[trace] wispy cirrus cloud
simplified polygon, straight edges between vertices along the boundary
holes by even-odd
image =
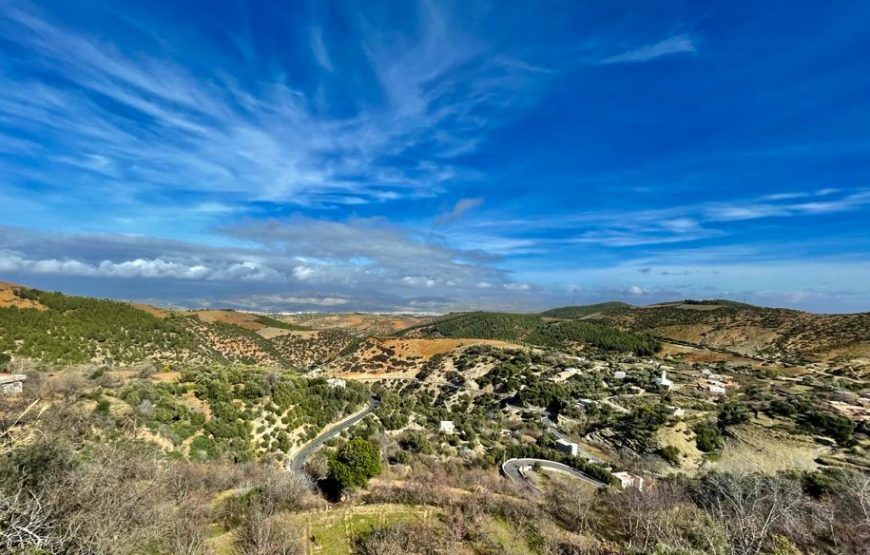
[[[637,63],[650,61],[667,56],[678,54],[693,54],[697,53],[697,49],[692,38],[688,35],[682,34],[669,37],[658,42],[633,49],[603,59],[598,63],[605,64],[628,63]]]
[[[713,204],[705,207],[704,212],[711,221],[728,221],[747,220],[776,217],[788,217],[827,214],[856,210],[870,205],[870,190],[861,190],[836,196],[837,191],[832,189],[823,189],[813,193],[785,195],[769,195],[753,201],[739,204]],[[790,202],[775,202],[785,200]]]
[[[862,189],[852,190],[826,188],[807,192],[783,192],[725,202],[704,202],[641,210],[601,210],[580,212],[534,220],[504,220],[496,219],[477,223],[471,228],[478,229],[480,239],[471,233],[463,238],[466,244],[491,243],[493,234],[502,236],[498,243],[511,246],[503,252],[532,252],[557,249],[569,244],[624,248],[684,243],[724,237],[731,233],[730,224],[743,221],[817,217],[832,214],[858,211],[870,207],[870,190]],[[559,236],[552,236],[552,230],[559,230]]]
[[[0,14],[0,36],[18,44],[28,55],[6,61],[11,70],[0,77],[0,124],[21,134],[43,137],[38,142],[0,133],[0,150],[15,150],[21,158],[1,161],[6,174],[50,183],[62,173],[67,181],[87,181],[92,186],[77,188],[76,195],[87,195],[98,186],[146,199],[148,193],[195,192],[220,195],[240,201],[267,201],[306,204],[355,204],[395,199],[397,195],[424,196],[436,194],[446,182],[463,173],[451,161],[458,155],[475,149],[481,133],[501,111],[528,93],[540,74],[504,57],[487,57],[485,47],[459,34],[446,16],[430,5],[415,34],[400,42],[379,34],[373,25],[359,25],[355,31],[363,47],[354,53],[353,62],[365,68],[367,96],[379,99],[377,103],[362,102],[338,112],[323,104],[322,95],[330,92],[326,81],[313,90],[295,87],[280,78],[241,85],[240,79],[221,69],[205,77],[179,60],[125,50],[102,38],[56,24],[47,14],[15,2]],[[321,26],[311,28],[311,46],[316,64],[325,72],[340,69],[329,55],[329,44]],[[50,154],[40,143],[51,142]]]
[[[443,212],[436,217],[435,222],[436,225],[442,225],[453,222],[461,218],[468,211],[481,206],[483,203],[483,198],[462,198],[455,203],[452,208]]]

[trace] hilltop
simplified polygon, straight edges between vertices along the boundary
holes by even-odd
[[[617,303],[553,309],[542,314],[605,324],[625,331],[650,334],[660,338],[709,348],[726,350],[746,356],[793,360],[854,362],[862,366],[870,363],[870,313],[842,314],[814,314],[791,309],[771,308],[724,300],[686,300],[639,307]]]
[[[633,308],[632,305],[621,302],[605,302],[588,305],[569,306],[552,309],[541,313],[541,316],[557,318],[576,318],[604,312],[609,312]]]
[[[394,357],[375,339],[364,349],[355,349],[367,338],[489,340],[569,351],[631,352],[639,355],[654,354],[660,341],[784,363],[811,362],[839,363],[861,371],[870,366],[870,313],[848,314],[813,314],[794,310],[762,307],[725,300],[688,300],[638,306],[617,302],[555,308],[535,315],[491,312],[452,313],[441,317],[384,314],[326,313],[271,315],[226,309],[188,310],[158,308],[148,305],[51,293],[5,282],[0,284],[0,352],[55,363],[134,363],[147,360],[164,364],[218,362],[233,362],[307,368],[342,357],[345,369],[351,363],[370,368],[372,356],[401,366],[409,360]],[[425,362],[430,355],[408,354]]]
[[[3,282],[0,286],[0,352],[52,364],[66,365],[83,363],[114,364],[131,364],[147,361],[162,364],[202,364],[210,362],[253,364],[272,366],[304,367],[335,355],[355,340],[352,334],[339,330],[314,330],[265,315],[227,310],[168,310],[145,305],[47,292]]]
[[[560,347],[570,349],[579,349],[590,348],[606,351],[625,351],[643,355],[653,354],[657,348],[657,343],[652,337],[617,330],[602,324],[572,320],[562,320],[552,321],[539,315],[481,312],[452,314],[414,327],[404,331],[402,335],[421,337],[476,338],[519,342],[539,346]]]

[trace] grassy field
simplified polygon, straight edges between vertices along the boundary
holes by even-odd
[[[350,549],[352,538],[378,528],[382,528],[393,524],[434,518],[439,510],[431,507],[382,504],[375,504],[332,510],[305,513],[288,517],[287,522],[288,526],[296,528],[304,533],[304,545],[306,545],[306,554],[342,555],[351,553]]]

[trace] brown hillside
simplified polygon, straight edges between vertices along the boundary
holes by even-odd
[[[258,315],[248,313],[225,310],[199,310],[192,313],[202,321],[207,323],[220,322],[236,325],[252,331],[259,331],[267,326],[257,321]]]
[[[381,336],[390,335],[398,331],[427,321],[432,318],[409,315],[391,315],[351,313],[309,313],[307,314],[297,314],[281,317],[285,321],[314,329],[342,329],[357,335],[370,335]]]
[[[793,310],[759,307],[736,303],[720,302],[685,302],[636,307],[591,315],[584,319],[597,320],[625,330],[650,333],[663,338],[692,343],[715,349],[723,349],[750,356],[801,358],[811,360],[847,360],[866,356],[870,347],[870,313],[844,314],[814,314]]]
[[[16,307],[20,308],[42,310],[46,310],[46,307],[34,300],[30,299],[23,299],[18,297],[15,292],[23,287],[9,282],[4,282],[0,281],[0,308]]]

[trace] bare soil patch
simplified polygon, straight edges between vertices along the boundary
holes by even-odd
[[[258,331],[268,326],[256,321],[258,316],[254,314],[224,310],[203,310],[193,312],[201,321],[209,323],[220,322],[232,324],[254,331]]]
[[[171,311],[164,309],[145,304],[139,303],[131,303],[134,307],[161,319],[164,319],[171,314]]]
[[[46,310],[45,306],[35,300],[19,298],[14,292],[21,287],[7,282],[0,282],[0,308],[7,308],[14,307],[26,309]]]

